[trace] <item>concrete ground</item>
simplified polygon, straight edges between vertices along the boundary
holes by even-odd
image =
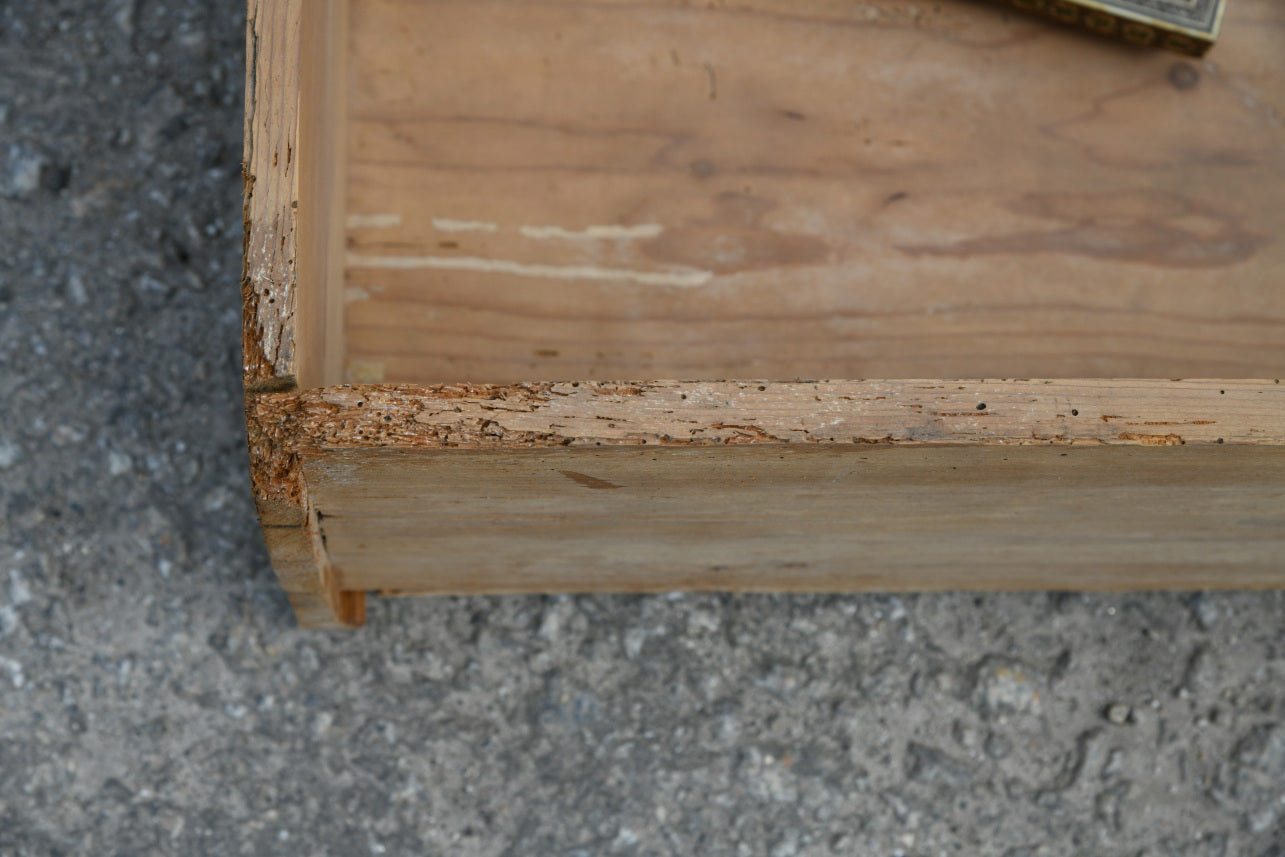
[[[264,557],[247,483],[239,384],[240,157],[244,13],[241,0],[3,0],[0,4],[0,855],[755,855],[1279,857],[1285,853],[1285,593],[1231,594],[493,598],[374,601],[367,630],[331,635],[298,631]]]

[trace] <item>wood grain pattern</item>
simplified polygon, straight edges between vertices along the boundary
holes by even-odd
[[[279,582],[290,602],[301,625],[313,628],[349,628],[362,626],[365,620],[365,591],[343,591],[323,543],[316,513],[310,510],[305,526],[263,526],[265,541]]]
[[[337,590],[430,593],[553,591],[765,590],[1268,587],[1285,582],[1285,387],[1272,381],[1057,380],[952,382],[937,381],[548,383],[500,387],[359,386],[258,397],[253,424],[271,427],[308,491]]]
[[[798,383],[734,382],[545,383],[498,387],[359,386],[260,396],[249,413],[252,435],[283,454],[306,457],[327,450],[391,447],[420,450],[546,448],[611,445],[856,444],[984,444],[1285,445],[1285,387],[1275,380],[1173,381],[1087,379],[1011,381],[835,381]]]
[[[297,316],[295,328],[298,384],[303,388],[342,383],[344,368],[343,318],[344,246],[346,97],[348,0],[311,0],[303,18],[299,104],[299,179],[297,216],[298,228],[296,280],[306,286],[297,289]]]
[[[253,413],[257,395],[334,382],[342,366],[342,317],[339,296],[342,285],[342,74],[346,43],[346,0],[248,0],[244,176],[243,369],[247,414]],[[270,432],[261,431],[250,419],[248,439],[256,504],[273,565],[301,623],[311,627],[356,627],[364,622],[364,592],[341,592],[326,555],[315,515],[299,475],[297,458],[280,452]]]
[[[1176,447],[925,447],[758,444],[740,447],[541,449],[508,452],[373,450],[332,451],[304,462],[341,587],[418,593],[710,590],[1106,589],[1280,586],[1285,580],[1285,456],[1279,448],[1207,445]]]
[[[243,325],[243,373],[247,390],[292,388],[295,383],[295,265],[297,181],[295,153],[298,141],[298,111],[301,4],[298,0],[248,0],[247,37],[247,70],[244,137],[244,253],[242,287]]]
[[[1219,46],[1202,62],[1113,43],[984,4],[754,0],[733,6],[658,0],[423,2],[352,0],[346,314],[348,380],[434,383],[636,378],[989,377],[1263,377],[1285,364],[1285,208],[1285,5],[1270,0],[1230,3]]]

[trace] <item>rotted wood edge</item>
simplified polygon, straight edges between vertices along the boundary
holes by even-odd
[[[298,197],[296,149],[298,130],[302,4],[299,0],[248,0],[246,85],[243,170],[244,185],[242,302],[243,314],[243,377],[247,393],[294,389],[296,376],[294,350],[296,232]]]
[[[1202,444],[1285,445],[1285,389],[1278,380],[1200,380],[1096,379],[957,381],[911,379],[850,381],[730,381],[574,382],[507,385],[347,385],[292,392],[263,393],[247,399],[247,422],[255,490],[266,525],[302,524],[308,496],[300,468],[301,458],[331,450],[386,448],[477,451],[614,445],[717,446],[769,443],[931,445],[1128,445],[1157,447]]]
[[[1285,389],[1275,379],[1169,381],[1113,379],[959,381],[913,380],[852,381],[593,382],[449,386],[379,385],[342,386],[255,397],[250,418],[273,463],[264,473],[287,473],[299,455],[338,449],[399,448],[484,450],[653,443],[659,446],[714,446],[759,443],[873,443],[907,445],[1042,444],[1128,444],[1146,446],[1201,444],[1285,445]]]
[[[1109,0],[993,0],[1014,8],[1135,45],[1160,48],[1195,57],[1203,56],[1213,45],[1218,37],[1226,0],[1217,0],[1212,26],[1204,31],[1135,13]]]
[[[1154,448],[1227,445],[1264,447],[1263,454],[1278,455],[1285,442],[1285,390],[1276,379],[1183,381],[1072,379],[977,381],[909,380],[884,381],[560,383],[438,386],[390,385],[345,386],[251,396],[246,405],[255,487],[274,563],[303,625],[354,626],[364,618],[364,594],[338,590],[304,477],[304,461],[331,451],[384,449],[474,452],[483,467],[488,451],[654,445],[659,448],[707,448],[711,457],[730,447],[771,444],[933,446],[1130,446]],[[1175,461],[1174,485],[1182,484],[1181,465]]]
[[[304,35],[305,12],[303,0],[247,0],[247,75],[245,100],[242,307],[243,378],[247,417],[258,412],[257,396],[295,391],[299,380],[298,345],[299,166],[300,102],[305,89],[330,79],[324,75],[305,81],[306,49]],[[326,553],[316,510],[312,508],[298,468],[284,462],[272,442],[265,439],[254,418],[247,421],[253,492],[271,562],[302,626],[316,628],[357,627],[365,622],[365,593],[340,591]],[[324,14],[315,6],[308,10],[310,31],[320,20],[333,27],[333,18],[323,18],[337,6],[327,1]]]

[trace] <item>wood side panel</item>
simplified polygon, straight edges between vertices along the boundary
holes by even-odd
[[[304,502],[305,527],[279,530],[293,541],[274,555],[303,622],[355,623],[365,589],[429,592],[648,590],[676,588],[759,589],[1275,586],[1285,568],[1285,388],[1276,380],[1081,380],[569,383],[487,387],[357,386],[256,396],[249,411],[251,433],[279,484],[293,479]]]
[[[302,0],[248,0],[247,35],[247,70],[243,159],[244,195],[244,249],[242,291],[243,319],[243,374],[247,391],[293,388],[296,380],[295,349],[295,259],[297,236],[297,158]]]
[[[1180,4],[1156,4],[1147,0],[1041,0],[998,0],[1025,12],[1033,12],[1064,24],[1083,27],[1098,34],[1120,39],[1140,46],[1159,47],[1194,56],[1203,56],[1217,38],[1225,5],[1224,0],[1193,0]]]
[[[343,591],[327,554],[315,512],[309,512],[303,526],[263,526],[265,542],[281,587],[286,593],[301,626],[313,628],[349,628],[363,625],[365,616],[365,593]]]
[[[757,444],[743,447],[548,449],[503,452],[384,450],[334,450],[304,460],[331,556],[343,588],[435,593],[590,591],[729,590],[1087,589],[1269,587],[1285,584],[1285,451],[1278,447],[1196,445],[1180,447],[925,447]]]
[[[347,205],[347,380],[435,383],[632,378],[985,377],[1263,377],[1285,366],[1285,207],[1285,6],[1272,0],[1230,2],[1219,44],[1202,62],[1117,44],[984,4],[759,0],[731,5],[655,0],[420,2],[353,0]]]
[[[247,80],[245,126],[245,237],[243,271],[243,368],[246,387],[251,391],[323,386],[341,381],[343,232],[347,42],[347,0],[250,0],[247,30]]]
[[[326,360],[339,366],[341,319],[336,298],[342,253],[342,79],[346,0],[248,0],[244,177],[243,368],[252,483],[269,556],[301,624],[310,627],[353,627],[364,622],[364,593],[342,593],[328,561],[296,456],[279,443],[288,426],[263,424],[254,419],[258,397],[327,382]]]

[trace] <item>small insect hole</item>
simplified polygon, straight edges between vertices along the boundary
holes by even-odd
[[[984,403],[980,403],[975,407],[979,411],[983,411],[987,409],[987,405]]]
[[[1071,411],[1071,415],[1074,416],[1078,416],[1080,412],[1076,409],[1072,409]]]

